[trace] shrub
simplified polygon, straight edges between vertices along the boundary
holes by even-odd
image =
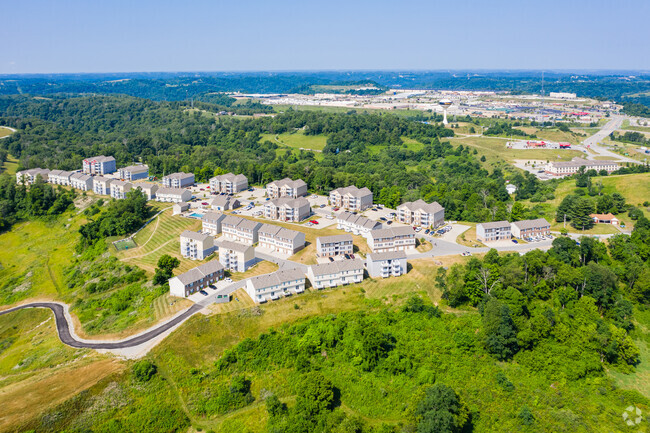
[[[133,365],[132,370],[133,377],[137,380],[141,382],[147,382],[152,379],[157,372],[157,366],[152,362],[148,360],[142,360],[137,362]]]

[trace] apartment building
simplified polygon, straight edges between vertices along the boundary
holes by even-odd
[[[402,223],[426,228],[435,228],[443,224],[444,224],[444,209],[439,203],[435,202],[429,204],[420,199],[414,202],[406,202],[397,207],[397,220]]]
[[[347,186],[349,187],[335,189],[329,193],[329,200],[331,205],[340,208],[355,211],[362,211],[373,206],[373,194],[368,188],[364,187],[360,189],[355,186]]]
[[[563,176],[576,174],[583,165],[587,171],[593,169],[597,171],[605,170],[610,173],[619,169],[619,166],[617,162],[609,160],[588,160],[576,157],[569,161],[556,161],[547,163],[545,167],[545,173],[557,176]]]
[[[544,236],[550,235],[550,224],[543,218],[538,218],[540,219],[518,221],[511,223],[511,232],[512,236],[522,239],[526,238]]]
[[[228,215],[221,222],[222,231],[224,240],[228,240],[241,243],[247,245],[253,245],[258,242],[258,232],[262,224],[260,223],[236,216]]]
[[[259,247],[268,249],[288,256],[293,254],[305,247],[305,233],[288,229],[273,225],[267,224],[263,224],[259,229]]]
[[[132,189],[133,185],[129,182],[117,180],[113,180],[110,184],[110,196],[116,199],[125,199],[128,192]]]
[[[96,194],[103,195],[111,195],[110,186],[114,179],[104,177],[100,176],[93,176],[93,190]]]
[[[364,272],[364,261],[356,259],[354,260],[341,260],[308,266],[307,276],[311,282],[313,287],[319,289],[335,287],[343,285],[359,283],[363,282]]]
[[[193,173],[188,173],[181,172],[177,173],[174,173],[163,177],[162,182],[164,187],[169,188],[183,188],[191,186],[195,184],[195,178]]]
[[[57,185],[70,186],[70,177],[74,173],[70,171],[58,170],[52,170],[48,175],[48,182],[52,184]]]
[[[396,251],[403,251],[415,249],[416,245],[416,237],[415,232],[412,227],[408,226],[409,227],[397,227],[375,230],[370,231],[367,237],[368,245],[373,253],[389,252]]]
[[[214,236],[218,235],[222,233],[222,221],[227,217],[222,213],[208,212],[202,216],[202,230],[204,233],[208,233]]]
[[[307,185],[303,180],[299,179],[295,181],[289,178],[286,178],[281,180],[272,182],[266,185],[267,195],[272,198],[282,198],[280,197],[296,198],[307,195]]]
[[[152,200],[156,198],[156,193],[160,187],[156,184],[142,182],[140,183],[135,184],[135,187],[139,188],[147,198],[147,200]]]
[[[48,182],[50,170],[46,169],[36,168],[31,169],[20,171],[16,173],[16,177],[17,183],[22,183],[23,181],[27,184],[33,184],[36,180],[39,175],[44,182]]]
[[[213,210],[224,211],[239,208],[240,204],[239,200],[233,197],[229,196],[218,196],[208,201],[209,205]]]
[[[224,277],[224,267],[217,260],[212,260],[175,277],[169,279],[170,293],[172,296],[187,297],[192,294],[207,287],[216,282]]]
[[[358,215],[356,215],[350,212],[343,212],[337,215],[337,228],[341,230],[366,237],[372,230],[377,230],[382,228],[382,224],[377,221]]]
[[[407,270],[407,259],[404,251],[391,251],[393,252],[372,253],[367,255],[366,262],[366,268],[370,277],[375,278],[384,278],[406,274]]]
[[[353,240],[352,235],[345,234],[343,235],[337,235],[318,237],[316,243],[317,256],[322,257],[326,257],[349,254],[353,254]]]
[[[159,202],[169,202],[173,203],[188,202],[192,197],[192,191],[182,188],[161,187],[156,192],[155,200]]]
[[[172,215],[178,215],[190,209],[190,204],[186,202],[176,202],[172,207]]]
[[[252,277],[246,281],[246,290],[249,296],[257,303],[261,303],[270,300],[276,300],[284,296],[289,296],[293,294],[303,293],[305,289],[305,274],[300,269],[291,269],[287,270],[280,270],[269,274]]]
[[[93,179],[90,175],[82,173],[72,173],[69,178],[70,184],[73,188],[78,189],[82,191],[89,191],[93,189]]]
[[[116,162],[114,157],[110,156],[109,157],[101,155],[96,157],[88,158],[83,160],[83,164],[82,171],[87,174],[100,175],[108,174],[112,173],[116,171]]]
[[[145,179],[149,178],[149,169],[147,165],[143,164],[134,165],[125,167],[118,170],[118,175],[120,179],[130,181]]]
[[[219,261],[224,267],[224,268],[234,272],[244,272],[249,268],[254,265],[257,261],[255,257],[255,249],[253,246],[245,245],[229,241],[221,241],[219,247]]]
[[[211,235],[185,230],[180,236],[180,248],[182,257],[198,260],[203,260],[215,251],[216,247],[214,244],[214,239]]]
[[[228,173],[223,175],[215,176],[209,180],[210,188],[212,192],[231,194],[234,194],[248,189],[248,178],[242,174],[235,175],[232,173]]]
[[[311,214],[311,209],[309,201],[302,197],[294,199],[295,198],[281,197],[265,202],[264,207],[264,216],[267,218],[280,221],[285,221],[298,222],[308,218]]]
[[[497,221],[495,222],[479,223],[476,227],[476,232],[477,240],[484,242],[503,240],[511,240],[511,224],[507,221]]]

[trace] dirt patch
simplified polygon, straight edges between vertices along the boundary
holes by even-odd
[[[23,381],[12,384],[0,390],[0,431],[8,431],[11,426],[15,427],[42,412],[66,400],[81,391],[89,388],[105,377],[125,368],[125,364],[112,359],[105,359],[81,366],[77,366],[51,371],[37,375]]]

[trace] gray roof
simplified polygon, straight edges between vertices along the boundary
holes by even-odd
[[[238,243],[226,240],[223,240],[219,242],[219,249],[220,251],[224,249],[237,251],[240,252],[245,252],[249,250],[254,248],[253,246],[245,245]]]
[[[393,252],[388,252],[372,253],[367,255],[367,259],[374,262],[389,260],[406,259],[406,253],[403,251],[391,251]]]
[[[70,179],[78,179],[85,182],[93,178],[92,177],[92,176],[82,173],[78,172],[70,175]]]
[[[369,195],[372,195],[372,193],[369,189],[365,187],[361,188],[351,185],[351,186],[335,189],[330,192],[338,192],[342,196],[348,194],[354,197],[361,197]]]
[[[356,215],[350,212],[345,211],[337,215],[337,219],[339,219],[347,222],[364,228],[373,229],[378,226],[381,227],[381,223],[370,219],[360,215]]]
[[[143,183],[138,183],[135,185],[143,190],[156,190],[158,189],[158,185],[150,183],[142,182]]]
[[[187,230],[183,232],[182,232],[180,236],[182,238],[187,238],[202,242],[208,239],[213,237],[210,235],[197,232]]]
[[[317,238],[317,242],[321,244],[326,244],[344,242],[352,242],[353,240],[352,235],[346,234],[342,234],[340,235],[323,236]]]
[[[279,270],[275,272],[250,278],[250,282],[255,289],[259,289],[281,284],[286,282],[300,280],[305,278],[305,274],[298,267],[293,269],[283,270]]]
[[[182,194],[186,191],[190,192],[184,188],[172,188],[162,187],[157,190],[157,195],[176,195],[180,196]]]
[[[488,222],[477,224],[477,226],[479,225],[486,229],[502,228],[505,227],[510,228],[510,223],[507,221],[497,221],[495,222]]]
[[[111,186],[116,186],[126,188],[131,188],[132,186],[131,182],[118,180],[113,180],[113,182],[112,181]]]
[[[73,173],[73,172],[61,170],[52,170],[51,172],[50,170],[49,176],[55,176],[70,177]]]
[[[194,173],[189,173],[179,172],[177,173],[173,173],[166,176],[165,175],[163,179],[179,179],[194,178]]]
[[[222,225],[233,226],[239,229],[242,229],[252,231],[261,226],[262,224],[258,222],[239,217],[231,215],[227,215],[222,221]]]
[[[546,221],[543,217],[538,219],[517,221],[513,223],[516,226],[520,229],[525,229],[545,227],[550,227],[550,225],[547,220]]]
[[[247,182],[247,177],[242,174],[235,175],[232,173],[226,173],[228,174],[219,175],[214,177],[210,179],[210,181],[215,180],[222,182],[225,181],[229,181],[233,183],[246,180]]]
[[[259,230],[259,234],[269,235],[277,238],[293,240],[302,235],[305,235],[301,232],[297,231],[288,229],[282,227],[269,224],[262,224]]]
[[[235,203],[239,204],[239,201],[235,198],[228,196],[218,196],[211,199],[210,204],[212,206],[222,206],[222,207],[227,205],[232,206],[234,207]]]
[[[387,228],[375,230],[371,230],[369,234],[373,239],[389,238],[399,236],[411,235],[415,236],[415,231],[409,226]]]
[[[83,161],[89,160],[87,161],[91,161],[94,160],[98,162],[102,162],[115,161],[115,158],[111,156],[107,156],[101,155],[100,156],[90,157],[92,158],[87,158]]]
[[[308,200],[302,197],[297,198],[281,197],[282,198],[277,198],[270,201],[265,204],[267,205],[272,204],[277,207],[281,207],[285,206],[286,207],[294,208],[310,207],[310,204]]]
[[[588,160],[576,157],[569,161],[559,161],[551,162],[552,165],[558,167],[575,167],[586,166],[584,167],[607,165],[618,165],[617,161],[607,160]]]
[[[224,268],[218,260],[212,260],[175,277],[184,285],[186,286],[190,284],[199,280],[207,275],[224,270]]]
[[[398,210],[403,207],[408,209],[413,212],[419,209],[431,214],[434,214],[444,209],[438,202],[426,203],[424,200],[420,199],[414,202],[406,202],[398,206],[397,209]]]
[[[277,186],[278,187],[287,186],[293,188],[298,188],[304,186],[306,186],[306,183],[301,179],[293,180],[289,178],[285,178],[278,181],[274,181],[269,183],[270,186],[272,184]]]
[[[93,182],[102,183],[111,183],[116,179],[100,176],[96,176],[94,177],[93,178]]]
[[[149,167],[145,164],[142,164],[138,165],[134,165],[121,168],[120,170],[123,170],[133,172],[141,172],[148,171]]]
[[[222,213],[212,212],[208,212],[202,216],[202,221],[207,222],[212,222],[223,221],[226,217],[227,216]]]
[[[355,259],[353,260],[342,260],[331,262],[322,263],[322,264],[311,265],[311,270],[314,276],[334,274],[342,272],[347,271],[363,270],[364,265],[362,260]]]

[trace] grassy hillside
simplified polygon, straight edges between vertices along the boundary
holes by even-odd
[[[305,135],[302,130],[294,133],[272,134],[262,134],[259,142],[263,142],[267,140],[279,145],[297,149],[302,149],[320,151],[325,147],[327,138],[323,135]]]

